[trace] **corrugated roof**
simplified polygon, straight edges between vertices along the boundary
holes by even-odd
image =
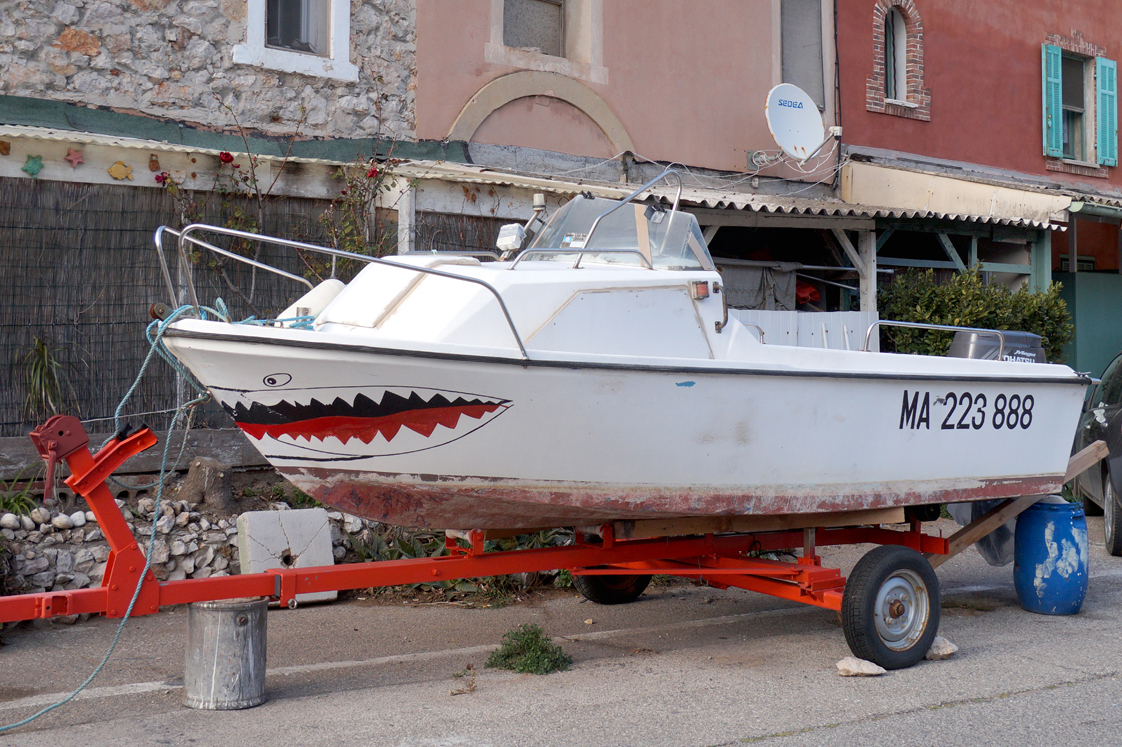
[[[1058,228],[1049,222],[1010,216],[974,215],[852,204],[836,199],[813,198],[740,192],[711,188],[683,187],[682,202],[686,206],[723,210],[739,210],[788,215],[848,217],[872,219],[932,219],[1040,228]],[[597,196],[622,198],[634,190],[634,185],[626,187],[593,181],[569,181],[540,176],[529,176],[468,164],[414,161],[402,164],[398,171],[410,178],[429,178],[458,182],[512,187],[566,194],[588,191]],[[677,192],[677,186],[659,185],[648,191],[668,202],[672,202]]]
[[[776,195],[697,187],[685,187],[682,191],[683,205],[720,210],[739,210],[781,215],[829,216],[874,219],[929,219],[1038,228],[1060,228],[1051,222],[1011,216],[975,215],[853,204],[830,198],[807,198],[790,195]],[[510,187],[559,194],[576,194],[585,190],[596,196],[619,199],[633,192],[635,185],[620,185],[591,180],[570,180],[537,175],[525,175],[483,166],[445,161],[412,160],[403,162],[395,169],[402,177]],[[201,147],[134,138],[16,125],[0,125],[0,135],[168,152],[217,154],[220,150]],[[659,185],[649,191],[667,202],[673,201],[677,186]],[[288,161],[313,164],[340,165],[346,162],[320,158],[288,157]],[[1093,202],[1122,208],[1122,200],[1096,197]],[[282,161],[280,156],[260,155],[262,159]]]

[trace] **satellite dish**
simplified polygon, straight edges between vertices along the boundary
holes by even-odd
[[[804,161],[814,155],[826,141],[824,120],[815,103],[806,92],[796,86],[785,83],[773,87],[766,98],[765,114],[771,134],[784,153],[797,160]]]

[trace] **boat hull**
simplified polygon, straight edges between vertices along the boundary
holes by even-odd
[[[1070,372],[1052,377],[1009,374],[1011,364],[963,365],[933,375],[892,368],[894,356],[866,354],[881,370],[824,370],[682,362],[676,363],[529,361],[320,343],[308,332],[281,339],[195,332],[168,336],[168,346],[213,393],[264,456],[290,481],[316,499],[346,512],[388,523],[436,528],[518,528],[595,524],[610,520],[831,512],[1048,493],[1060,489],[1085,387]]]

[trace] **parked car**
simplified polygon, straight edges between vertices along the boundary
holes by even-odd
[[[1073,446],[1074,453],[1098,440],[1104,440],[1109,448],[1108,457],[1076,478],[1074,490],[1082,499],[1085,511],[1089,515],[1104,515],[1105,546],[1111,555],[1122,556],[1122,432],[1122,352],[1106,368],[1099,383],[1092,388],[1085,403]]]

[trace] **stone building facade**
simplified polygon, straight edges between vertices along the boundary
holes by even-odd
[[[350,74],[335,77],[300,74],[269,65],[235,61],[247,41],[248,15],[256,3],[245,0],[21,0],[0,3],[0,95],[52,100],[138,113],[229,131],[243,128],[272,135],[344,138],[388,137],[405,140],[414,139],[416,55],[415,3],[410,0],[364,0],[350,5],[350,34],[349,53],[341,53]]]

